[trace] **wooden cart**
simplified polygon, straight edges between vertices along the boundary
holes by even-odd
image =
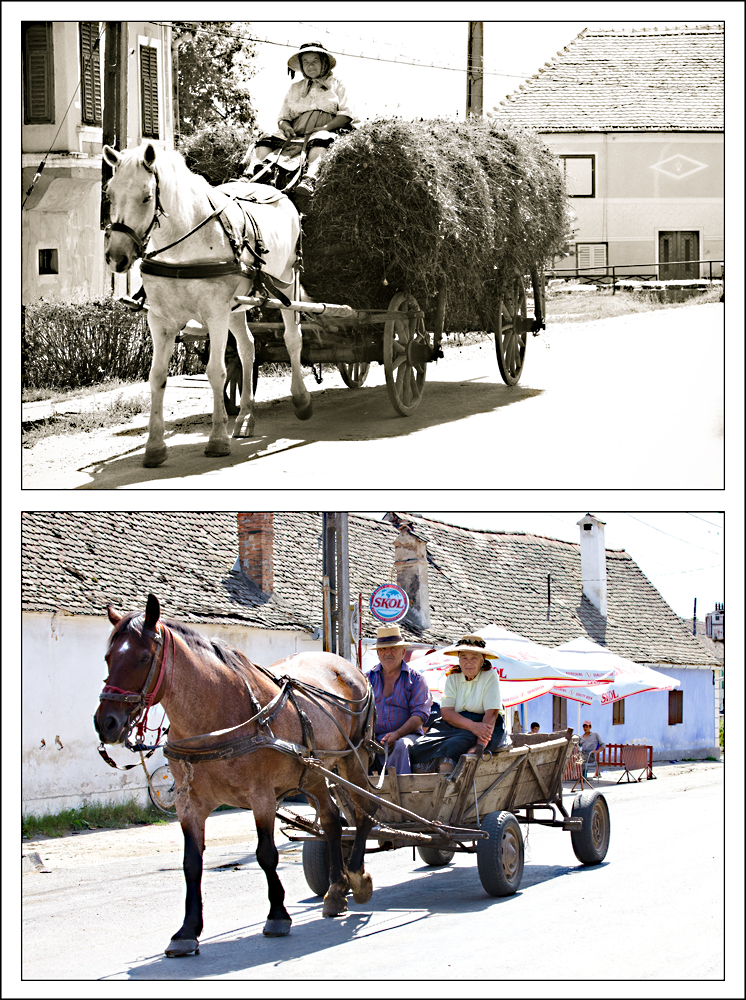
[[[368,853],[415,845],[423,862],[434,867],[448,864],[455,853],[476,853],[479,878],[488,894],[499,897],[516,893],[523,874],[523,839],[519,823],[535,823],[570,831],[574,854],[583,865],[600,864],[608,850],[610,825],[608,807],[604,796],[596,791],[584,792],[574,798],[570,815],[562,803],[562,782],[566,764],[575,742],[571,730],[516,739],[522,744],[480,758],[475,754],[463,755],[451,775],[427,774],[398,775],[390,768],[380,789],[366,793],[375,809],[376,824],[370,833]],[[328,851],[319,824],[278,810],[278,816],[287,824],[282,831],[292,840],[302,841],[304,873],[310,889],[323,896],[329,887]],[[343,849],[351,850],[355,834],[354,817],[347,791],[355,786],[322,768],[348,825],[343,829]]]
[[[386,310],[358,310],[346,305],[294,301],[291,306],[300,313],[303,336],[302,363],[311,366],[321,363],[335,363],[347,387],[355,389],[364,385],[372,362],[384,365],[389,400],[398,414],[408,416],[415,411],[421,400],[429,362],[443,356],[441,345],[447,322],[447,294],[444,286],[438,297],[432,331],[425,330],[425,314],[414,297],[405,292],[396,292]],[[525,278],[518,272],[504,283],[497,303],[494,330],[498,366],[503,381],[509,385],[517,384],[523,368],[529,331],[536,334],[544,327],[545,309],[543,272],[536,267],[530,272],[534,298],[535,316],[528,316]],[[283,322],[265,319],[267,311],[280,308],[278,300],[237,296],[241,303],[262,309],[262,317],[249,323],[257,347],[253,376],[255,389],[259,366],[266,362],[288,362],[283,336]],[[240,360],[230,337],[226,357],[227,375],[225,393],[226,410],[231,417],[238,414],[243,375]],[[193,323],[178,336],[181,342],[207,344],[208,332]]]

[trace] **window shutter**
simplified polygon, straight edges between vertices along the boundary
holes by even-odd
[[[669,692],[669,714],[668,725],[683,724],[683,691],[679,690],[673,690]]]
[[[158,123],[158,96],[157,73],[157,51],[155,47],[140,46],[141,62],[142,123],[142,138],[159,138]]]
[[[80,22],[81,89],[82,120],[84,124],[102,125],[101,100],[100,55],[97,43],[99,28],[98,22]]]
[[[24,36],[25,72],[25,122],[31,124],[54,122],[52,43],[51,23],[38,22],[26,24]]]
[[[578,261],[577,266],[579,269],[590,268],[594,266],[591,261],[591,246],[587,244],[579,244],[577,248]]]

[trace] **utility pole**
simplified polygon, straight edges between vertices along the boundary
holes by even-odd
[[[127,144],[127,103],[128,99],[127,76],[128,52],[128,35],[126,22],[106,22],[105,38],[104,100],[103,109],[103,143],[119,150],[125,149]],[[106,185],[113,172],[111,167],[102,158],[102,188],[100,222],[101,229],[105,228],[109,221],[109,204],[105,191]]]
[[[483,113],[483,22],[469,22],[468,29],[467,84],[466,111],[466,117],[475,116],[481,117]]]
[[[351,644],[350,625],[348,530],[348,516],[346,512],[340,513],[323,513],[323,520],[324,651],[336,653],[349,661]]]

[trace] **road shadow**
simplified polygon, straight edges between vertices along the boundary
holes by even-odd
[[[518,385],[512,387],[476,379],[457,382],[431,382],[426,384],[421,404],[411,417],[401,417],[392,409],[385,386],[354,390],[333,388],[313,394],[314,414],[309,421],[299,421],[295,416],[290,395],[256,407],[257,434],[252,438],[232,439],[232,454],[222,458],[207,458],[202,451],[209,432],[209,416],[182,419],[166,424],[166,440],[169,450],[166,462],[156,470],[142,467],[142,448],[83,468],[94,480],[76,489],[106,489],[200,474],[233,467],[316,442],[341,441],[365,441],[404,437],[419,430],[438,426],[521,402],[541,394],[543,390]],[[176,436],[195,439],[173,444],[168,441]]]
[[[262,933],[263,921],[249,924],[225,934],[201,938],[199,955],[177,960],[154,954],[123,972],[104,978],[122,980],[174,980],[231,976],[241,972],[251,977],[252,971],[270,965],[277,967],[371,936],[398,933],[403,927],[418,923],[423,924],[434,915],[485,912],[498,906],[508,907],[533,885],[588,869],[559,865],[526,865],[521,890],[513,896],[499,898],[488,896],[481,886],[476,867],[416,868],[416,873],[430,876],[415,883],[401,884],[375,889],[371,901],[363,906],[348,900],[350,909],[341,917],[325,920],[321,915],[321,899],[315,895],[302,898],[289,908],[294,922],[290,934],[284,938],[265,938]],[[412,902],[412,886],[416,884],[416,903]]]

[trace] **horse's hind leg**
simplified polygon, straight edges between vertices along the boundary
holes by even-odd
[[[178,331],[169,329],[169,325],[157,316],[152,307],[147,315],[153,344],[153,357],[149,379],[151,394],[151,403],[149,423],[149,434],[143,462],[144,467],[156,467],[163,463],[168,455],[164,439],[163,401],[169,362],[173,351],[175,338]]]
[[[260,806],[256,799],[252,803],[258,839],[256,854],[257,860],[267,879],[270,910],[263,930],[264,936],[277,937],[289,934],[292,920],[284,905],[285,891],[277,874],[278,854],[274,840],[274,824],[276,803],[273,797],[271,801]]]
[[[310,793],[315,796],[319,804],[319,816],[328,844],[330,868],[330,886],[325,896],[322,913],[324,917],[334,917],[347,912],[346,896],[349,890],[349,884],[344,866],[341,845],[342,825],[339,813],[323,780],[309,778],[307,780],[307,786]]]
[[[375,805],[350,791],[355,809],[356,836],[351,854],[347,864],[347,874],[354,901],[363,904],[370,900],[373,890],[372,878],[364,869],[364,856],[367,837],[375,821],[368,814]],[[352,756],[337,762],[340,774],[348,780],[364,787],[367,785],[367,777],[358,761]]]
[[[213,412],[211,433],[203,453],[209,457],[221,457],[230,455],[231,449],[230,440],[227,433],[227,415],[224,402],[224,390],[226,379],[225,354],[228,335],[228,314],[221,306],[210,312],[204,312],[210,336],[210,354],[206,372],[213,394]]]
[[[183,867],[186,884],[186,904],[184,921],[181,928],[174,934],[165,952],[167,957],[181,957],[199,953],[198,939],[203,927],[201,885],[203,862],[205,820],[207,814],[202,815],[196,812],[193,803],[181,823],[184,839],[184,856]]]
[[[295,413],[299,420],[309,419],[312,415],[312,397],[304,385],[301,369],[302,334],[297,319],[297,313],[293,310],[281,310],[285,328],[284,333],[284,341],[291,364],[291,391]]]
[[[255,346],[253,336],[246,320],[246,311],[231,313],[229,328],[235,337],[243,372],[239,414],[236,418],[232,437],[253,437],[255,423],[254,414],[254,397],[253,372],[255,353]]]

